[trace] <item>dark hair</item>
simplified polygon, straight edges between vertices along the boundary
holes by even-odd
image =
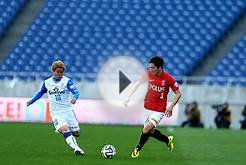
[[[153,63],[157,68],[161,68],[159,67],[163,68],[164,62],[163,58],[158,56],[154,56],[156,57],[152,57],[149,61],[149,63]]]

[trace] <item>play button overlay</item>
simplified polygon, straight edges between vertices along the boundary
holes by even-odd
[[[120,70],[119,73],[119,95],[131,82]]]
[[[103,64],[98,73],[97,78],[97,85],[102,99],[115,106],[122,107],[124,107],[123,102],[124,99],[128,96],[131,89],[135,83],[139,78],[145,71],[145,69],[142,63],[133,57],[129,56],[118,56],[110,59]],[[132,96],[130,101],[128,105],[130,106],[140,102],[141,101],[142,101],[145,95],[147,87],[147,84],[145,84],[140,86],[137,90]]]

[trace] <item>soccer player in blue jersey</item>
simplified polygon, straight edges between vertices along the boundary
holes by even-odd
[[[66,68],[64,63],[58,59],[52,64],[51,69],[53,74],[54,75],[44,81],[40,90],[31,100],[26,103],[28,107],[36,101],[43,96],[44,93],[47,93],[50,104],[50,113],[56,132],[63,134],[66,142],[73,150],[75,155],[84,155],[84,151],[80,148],[76,141],[75,137],[80,137],[80,130],[78,122],[75,115],[73,111],[72,104],[75,104],[77,99],[79,98],[79,92],[74,85],[71,79],[63,75]],[[73,95],[73,99],[69,97],[70,91]]]

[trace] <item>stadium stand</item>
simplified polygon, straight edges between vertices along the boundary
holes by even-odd
[[[234,77],[239,78],[246,77],[246,35],[244,35],[241,39],[231,50],[216,66],[209,74],[209,76],[220,77],[232,77],[231,81],[232,85],[242,85],[246,86],[246,82],[242,83],[243,82],[237,80],[233,80]],[[220,81],[215,82],[219,84],[224,84],[224,81],[222,80]]]
[[[14,49],[0,66],[0,71],[29,72],[49,72],[49,67],[53,60],[58,59],[63,59],[68,66],[68,73],[87,73],[83,79],[90,81],[94,81],[97,73],[101,65],[109,58],[120,55],[129,55],[135,57],[144,63],[153,55],[164,55],[166,62],[166,69],[172,74],[176,76],[188,76],[204,57],[207,53],[240,16],[246,9],[246,0],[229,1],[217,0],[195,0],[119,0],[84,0],[62,1],[54,0],[48,1],[46,5]]]
[[[1,36],[14,18],[27,1],[28,0],[13,0],[9,1],[5,0],[1,0],[0,3],[0,16],[1,14],[0,21],[0,36]]]

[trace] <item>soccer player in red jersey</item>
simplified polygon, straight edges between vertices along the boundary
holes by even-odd
[[[138,80],[130,91],[128,96],[123,102],[126,107],[130,99],[130,98],[140,85],[148,81],[148,90],[144,99],[145,117],[144,126],[138,144],[134,149],[131,156],[134,158],[138,157],[140,151],[149,138],[152,137],[164,143],[168,146],[169,151],[172,151],[174,147],[173,144],[173,136],[168,136],[160,132],[156,127],[163,117],[164,115],[171,118],[173,109],[179,100],[181,96],[181,92],[180,92],[178,83],[175,80],[170,74],[163,70],[164,61],[162,57],[155,56],[150,59],[149,64],[149,70],[144,73]],[[167,108],[167,97],[169,90],[170,87],[175,94],[171,104]]]

